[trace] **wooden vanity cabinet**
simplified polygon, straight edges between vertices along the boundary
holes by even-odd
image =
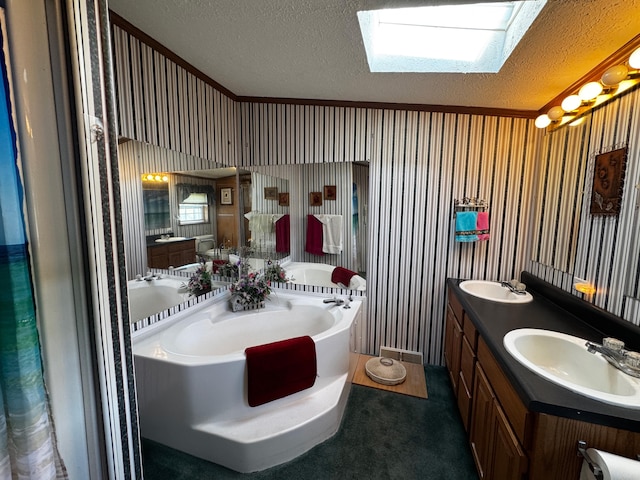
[[[463,330],[452,309],[450,303],[447,308],[447,315],[445,329],[445,360],[454,392],[457,396],[458,380],[460,372],[460,363],[462,343]]]
[[[170,242],[154,245],[147,246],[147,263],[150,268],[166,269],[170,266],[176,267],[196,262],[195,238],[189,240]]]
[[[445,359],[464,428],[468,432],[472,453],[481,479],[510,480],[521,479],[526,472],[528,460],[523,445],[528,433],[528,413],[504,376],[475,327],[454,295],[449,295],[445,331]],[[507,404],[504,408],[501,402]]]
[[[453,390],[457,398],[458,405],[465,430],[469,431],[469,426],[475,362],[476,358],[477,332],[472,322],[467,318],[461,305],[454,296],[450,296],[447,308],[447,316],[445,330],[445,357]]]
[[[507,377],[482,336],[476,331],[474,323],[464,310],[453,292],[449,292],[447,313],[445,321],[445,359],[455,392],[463,423],[468,433],[472,454],[481,480],[561,480],[578,478],[582,462],[576,453],[578,440],[585,440],[589,446],[633,459],[640,451],[640,433],[578,420],[529,411]]]
[[[479,362],[476,366],[476,372],[473,399],[472,421],[470,435],[470,443],[473,456],[481,479],[517,480],[522,478],[527,469],[527,457],[515,433]]]

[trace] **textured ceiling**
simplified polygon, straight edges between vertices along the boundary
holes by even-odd
[[[550,0],[498,74],[400,73],[370,73],[355,12],[375,8],[447,3],[470,3],[458,0],[441,1],[325,0],[109,0],[109,8],[219,83],[239,96],[463,106],[523,110],[538,110],[634,37],[640,33],[640,0]]]

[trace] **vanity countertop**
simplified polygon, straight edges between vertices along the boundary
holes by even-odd
[[[195,241],[195,237],[179,237],[179,239],[172,239],[164,240],[160,238],[156,239],[148,239],[146,243],[146,247],[157,247],[166,245],[171,244],[178,244],[186,242],[191,242]]]
[[[640,432],[640,404],[638,409],[626,408],[601,402],[568,390],[533,373],[509,354],[503,344],[503,336],[511,330],[522,328],[535,328],[556,331],[599,343],[607,336],[616,336],[625,342],[629,340],[614,334],[620,330],[607,333],[606,323],[597,323],[598,328],[567,311],[535,290],[529,290],[534,297],[532,303],[512,304],[492,302],[471,295],[463,291],[459,286],[463,279],[448,279],[447,283],[450,291],[459,299],[464,309],[529,411],[542,413],[594,423],[636,432]],[[637,338],[633,338],[633,343],[637,344]],[[630,323],[630,328],[637,328]]]

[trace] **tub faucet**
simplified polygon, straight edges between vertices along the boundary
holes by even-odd
[[[624,349],[624,343],[616,339],[605,338],[602,345],[586,341],[587,351],[593,354],[599,353],[612,365],[619,370],[636,378],[640,378],[640,370],[638,367],[638,359],[640,356],[635,352],[631,352]]]
[[[338,306],[342,305],[346,302],[344,300],[336,297],[329,299],[325,299],[324,298],[323,303],[335,303],[337,307]]]
[[[140,274],[139,273],[136,277],[137,281],[145,281],[150,282],[154,279],[160,277],[155,274],[149,271],[145,276],[143,276]]]

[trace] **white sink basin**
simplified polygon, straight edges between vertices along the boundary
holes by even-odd
[[[163,243],[179,241],[187,240],[187,237],[183,237],[173,236],[175,237],[171,237],[164,239],[162,238],[154,240],[157,242],[162,243]]]
[[[526,291],[524,295],[511,292],[508,288],[502,286],[499,282],[495,282],[482,280],[465,280],[459,284],[460,288],[467,293],[486,300],[504,303],[527,303],[533,301],[533,296]]]
[[[585,345],[586,340],[560,333],[541,329],[517,329],[506,334],[503,341],[505,348],[516,360],[535,373],[565,388],[594,399],[607,403],[631,408],[640,409],[640,380],[623,373],[611,365],[599,353],[593,354],[588,352]]]

